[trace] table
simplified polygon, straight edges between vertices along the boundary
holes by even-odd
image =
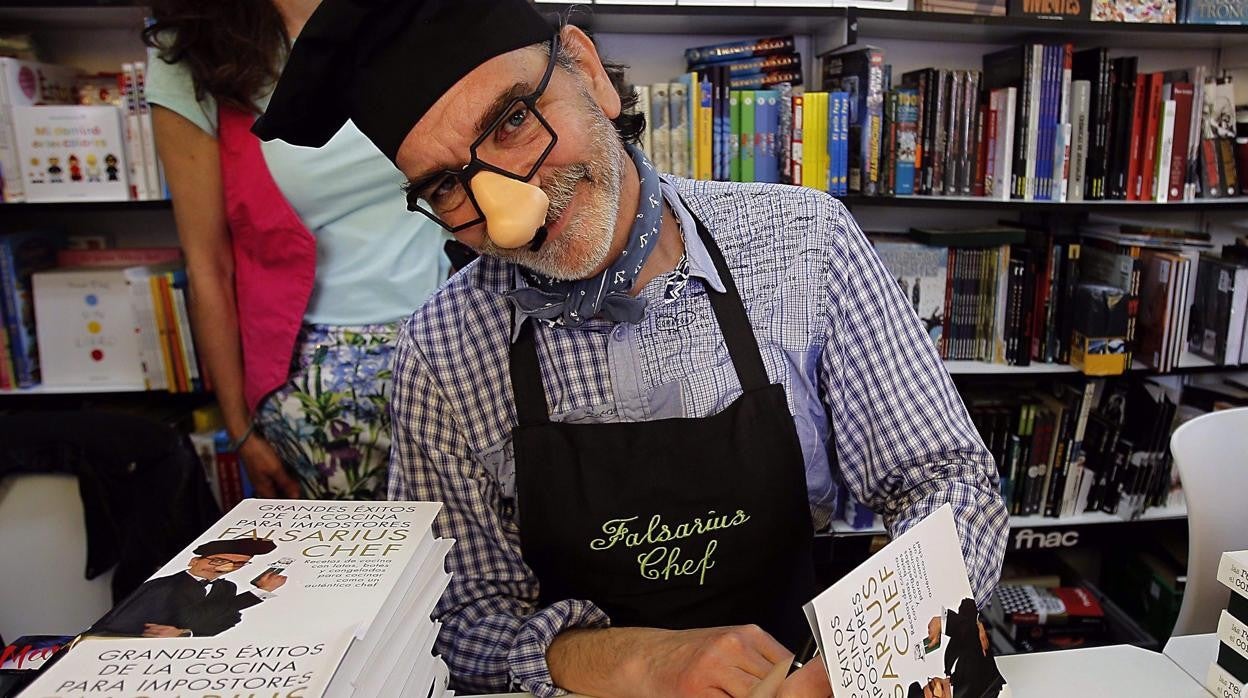
[[[1127,645],[1118,645],[999,657],[997,663],[1010,686],[1013,698],[1201,698],[1211,698],[1203,687],[1203,678],[1197,680],[1177,664],[1173,657]],[[529,694],[507,694],[506,698],[524,698]],[[1209,667],[1206,660],[1204,670]]]
[[[1210,665],[1216,660],[1218,648],[1218,641],[1215,633],[1199,635],[1172,637],[1165,646],[1163,653],[1177,665],[1199,682],[1204,683],[1207,677]]]

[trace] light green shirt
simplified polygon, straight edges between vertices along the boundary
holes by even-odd
[[[390,322],[407,317],[434,291],[449,267],[441,248],[447,237],[441,227],[416,212],[408,212],[400,187],[404,177],[350,121],[323,148],[306,148],[275,141],[261,143],[262,154],[278,187],[317,241],[316,283],[303,319],[312,324],[354,325]],[[150,51],[146,84],[148,101],[176,112],[215,137],[217,133],[217,106],[211,95],[196,101],[190,71],[182,64],[169,65]],[[268,94],[259,104],[267,106]]]

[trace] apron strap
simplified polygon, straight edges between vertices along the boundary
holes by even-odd
[[[708,299],[718,322],[743,391],[748,392],[766,388],[770,383],[757,342],[736,285],[720,249],[700,219],[694,216],[699,237],[710,255],[725,290],[722,294],[708,287]],[[517,338],[510,353],[509,365],[518,426],[530,426],[549,423],[549,408],[541,374],[536,348],[534,324],[538,321],[530,318],[522,322]]]
[[[538,320],[529,318],[521,323],[518,336],[511,350],[509,359],[514,401],[516,409],[518,425],[523,427],[549,423],[549,410],[536,349],[534,326]]]

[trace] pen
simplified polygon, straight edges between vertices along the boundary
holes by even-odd
[[[818,648],[813,634],[808,636],[801,649],[794,657],[792,664],[787,675],[791,675],[810,661],[816,656]]]

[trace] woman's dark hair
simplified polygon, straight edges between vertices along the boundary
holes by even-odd
[[[210,95],[220,103],[254,113],[258,112],[254,102],[276,82],[280,74],[279,58],[291,47],[281,15],[271,0],[155,0],[152,7],[154,22],[142,31],[144,43],[158,50],[160,57],[168,63],[183,62],[190,70],[198,100]]]
[[[626,143],[637,144],[645,128],[646,116],[636,111],[639,99],[636,89],[628,82],[626,74],[627,65],[606,59],[599,51],[599,57],[613,87],[619,95],[621,102],[621,114],[612,121],[622,141]],[[557,25],[560,30],[572,22],[572,15],[578,8],[574,7],[558,17]],[[571,57],[564,53],[559,54],[559,63],[562,67],[570,69],[574,66]],[[597,48],[597,43],[592,33],[585,30],[591,41]]]

